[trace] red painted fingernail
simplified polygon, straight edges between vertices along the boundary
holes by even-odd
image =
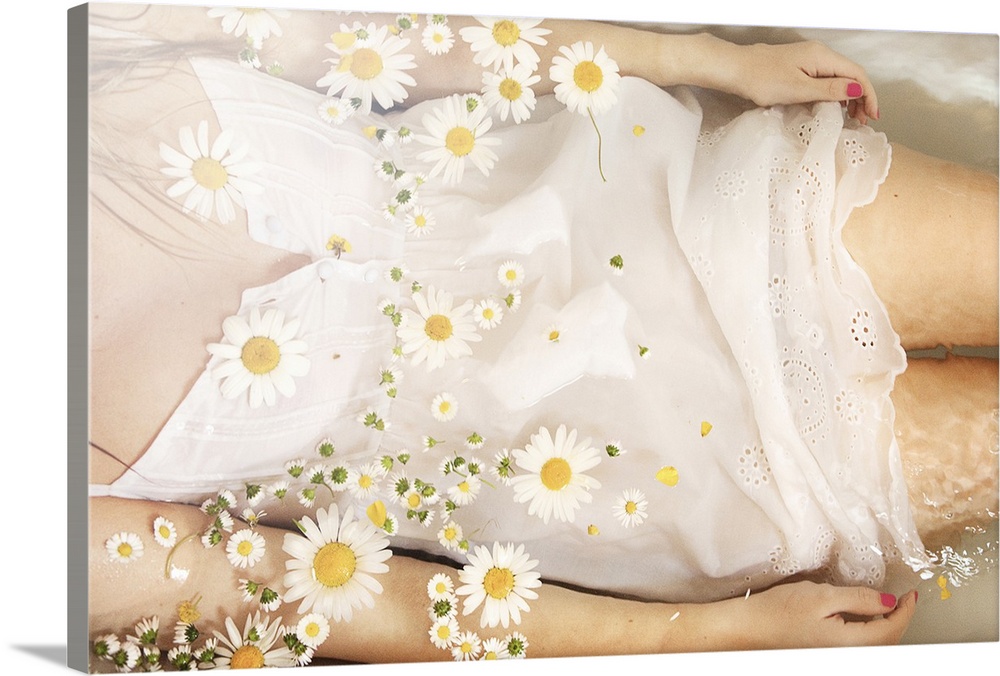
[[[889,608],[892,608],[896,606],[897,600],[895,596],[891,594],[887,593],[881,593],[880,597],[882,605]]]
[[[863,89],[861,85],[857,83],[850,83],[847,88],[847,96],[851,98],[857,98],[863,96]]]
[[[918,599],[919,595],[917,591],[915,589],[914,592],[914,602],[916,603]]]

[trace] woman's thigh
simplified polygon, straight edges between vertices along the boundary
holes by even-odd
[[[924,155],[896,144],[890,173],[874,202],[853,212],[844,229],[843,240],[856,261],[865,269],[888,310],[892,322],[906,349],[930,348],[939,345],[996,345],[998,332],[998,177]]]
[[[995,359],[949,357],[945,359],[911,359],[905,372],[898,377],[892,396],[896,411],[895,428],[916,525],[927,546],[933,548],[946,544],[962,533],[964,528],[984,525],[996,517],[998,506],[998,435],[997,418],[998,396],[998,363]]]

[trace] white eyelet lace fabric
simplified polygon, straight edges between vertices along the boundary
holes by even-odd
[[[788,107],[748,113],[721,128],[700,133],[692,189],[677,237],[691,261],[727,261],[727,275],[705,275],[706,265],[692,265],[742,369],[760,432],[760,440],[733,454],[732,475],[780,525],[784,538],[770,551],[771,573],[782,577],[805,570],[820,571],[827,579],[875,585],[884,577],[886,563],[896,560],[923,561],[922,548],[911,521],[892,428],[893,412],[889,394],[895,377],[905,366],[905,357],[864,272],[854,263],[839,237],[850,209],[870,201],[888,169],[891,151],[884,137],[868,128],[844,127],[840,108],[821,104],[810,108]],[[799,486],[800,492],[783,491],[789,484]],[[749,185],[736,177],[753,176]]]

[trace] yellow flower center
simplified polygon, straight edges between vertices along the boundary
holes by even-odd
[[[253,549],[253,544],[248,540],[242,540],[237,546],[236,550],[239,555],[243,557],[247,557],[252,553]]]
[[[517,277],[517,271],[514,269],[509,269],[505,272],[505,276],[508,281],[514,281]]]
[[[326,111],[328,116],[332,118],[339,117],[339,108],[332,105],[327,107]]]
[[[314,638],[319,635],[321,629],[319,625],[315,622],[311,622],[306,625],[305,630],[305,634],[310,637]]]
[[[255,336],[247,341],[242,349],[241,359],[246,369],[254,374],[260,375],[268,373],[276,368],[280,360],[280,351],[277,344],[271,339],[263,336]]]
[[[126,558],[130,557],[133,551],[133,549],[131,545],[125,542],[124,542],[119,545],[117,549],[118,553],[121,557]]]
[[[436,314],[431,316],[426,320],[425,327],[425,333],[431,339],[437,341],[444,341],[451,337],[453,331],[453,327],[451,321],[446,315]]]
[[[407,498],[407,503],[410,509],[415,509],[420,506],[421,502],[421,498],[419,494],[414,492],[410,494]]]
[[[443,582],[438,582],[435,588],[436,592],[440,594],[447,592],[447,585]],[[448,540],[449,539],[453,538],[455,533],[453,529],[449,529],[452,533],[448,536]]]
[[[626,513],[627,514],[631,515],[635,513],[637,509],[637,506],[635,502],[630,500],[631,501],[627,501],[624,508]]]
[[[449,541],[453,540],[456,536],[457,532],[454,527],[447,527],[444,531],[444,538]],[[440,583],[436,586],[439,593],[443,593],[444,589],[444,585]]]
[[[360,48],[346,58],[350,59],[349,69],[354,76],[362,80],[371,80],[381,73],[383,69],[383,64],[381,56],[374,50],[369,48]]]
[[[548,335],[548,339],[553,342],[558,341],[558,340],[560,336],[560,332],[557,330],[552,330]]]
[[[485,574],[483,583],[484,589],[488,595],[496,599],[504,599],[514,589],[514,577],[512,571],[508,568],[501,568],[493,567]]]
[[[245,15],[251,15],[260,13],[263,10],[259,8],[237,7],[237,9]]]
[[[357,559],[352,549],[343,543],[334,542],[326,544],[315,556],[313,563],[313,573],[316,580],[327,587],[340,587],[351,579],[355,571]]]
[[[228,174],[226,170],[218,160],[208,157],[203,157],[196,160],[193,164],[191,170],[192,176],[199,185],[210,190],[218,190],[225,186],[228,180]]]
[[[489,320],[493,319],[495,314],[492,309],[487,307],[483,310],[482,315],[484,319]]]
[[[437,632],[437,637],[443,640],[447,640],[450,636],[450,629],[447,624],[443,624],[438,627]]]
[[[519,82],[511,78],[506,78],[499,84],[499,92],[502,97],[508,100],[513,101],[518,100],[522,93],[522,88]]]
[[[540,472],[540,477],[544,486],[550,490],[555,491],[561,490],[571,481],[572,473],[569,463],[564,458],[551,458],[544,463]]]
[[[447,401],[442,401],[439,405],[439,411],[443,414],[447,414],[451,407],[451,403]]]
[[[160,525],[158,531],[159,534],[162,539],[168,539],[171,534],[170,528],[165,525]]]
[[[496,653],[493,651],[489,651],[484,655],[483,659],[486,660],[496,660],[498,659]]]
[[[498,45],[505,47],[513,46],[518,40],[520,36],[520,29],[515,22],[508,20],[501,20],[494,23],[492,34],[495,41]]]
[[[264,667],[264,656],[260,649],[253,645],[244,645],[235,651],[230,661],[230,669],[257,669]]]
[[[457,486],[460,492],[464,493],[468,493],[470,490],[470,484],[466,481],[461,481]]]
[[[359,487],[366,489],[372,486],[373,480],[371,476],[367,475],[362,475],[358,480]]]
[[[424,227],[427,222],[426,215],[420,214],[414,217],[414,224],[418,227]]]
[[[461,644],[461,653],[468,654],[472,652],[473,648],[472,644],[466,641]]]
[[[573,77],[574,83],[582,90],[589,93],[594,91],[600,87],[603,81],[603,73],[600,67],[596,65],[593,61],[582,61],[574,67]]]
[[[456,156],[461,157],[467,155],[472,151],[475,141],[473,134],[468,128],[462,127],[454,127],[446,134],[445,143],[446,148]]]
[[[634,135],[638,137],[643,135],[645,132],[645,128],[641,125],[635,125],[632,130]]]

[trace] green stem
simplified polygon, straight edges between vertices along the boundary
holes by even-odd
[[[602,166],[602,137],[591,109],[588,106],[587,111],[598,137],[598,157],[599,171],[604,182],[608,182],[604,174]]]
[[[170,568],[172,559],[174,554],[179,547],[186,542],[198,536],[198,533],[193,533],[178,541],[169,551],[165,561],[164,572],[165,579],[170,579]]]

